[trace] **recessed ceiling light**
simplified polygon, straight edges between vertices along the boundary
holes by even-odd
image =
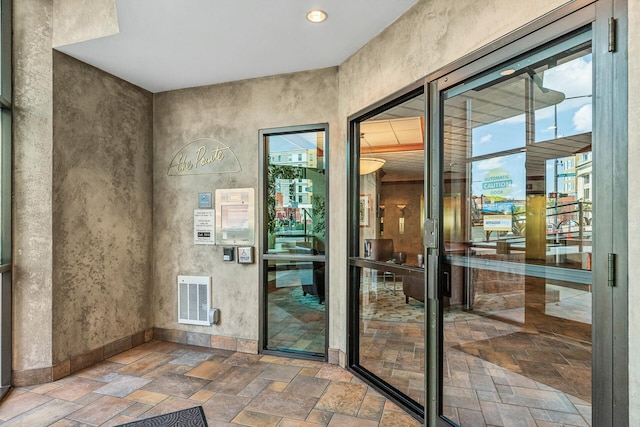
[[[325,11],[321,10],[317,9],[319,10],[313,10],[309,12],[308,12],[307,16],[306,16],[309,21],[313,23],[320,23],[326,20],[328,15]]]
[[[500,72],[500,75],[504,76],[508,76],[514,74],[516,70],[514,69],[507,69]]]

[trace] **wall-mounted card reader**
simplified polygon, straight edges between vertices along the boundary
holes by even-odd
[[[234,257],[235,247],[223,247],[223,261],[233,261],[234,259]]]
[[[238,252],[238,258],[237,262],[239,263],[246,264],[250,264],[254,263],[254,247],[252,246],[248,246],[242,247],[242,246],[237,248]]]

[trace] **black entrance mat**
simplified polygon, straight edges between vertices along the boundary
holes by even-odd
[[[123,424],[117,427],[191,427],[208,427],[202,407],[200,406],[170,413],[146,419]]]

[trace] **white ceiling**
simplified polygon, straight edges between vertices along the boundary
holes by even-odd
[[[360,152],[363,157],[370,156],[384,159],[386,162],[382,168],[383,172],[382,180],[386,182],[397,181],[420,181],[424,179],[424,146],[417,149],[417,145],[424,144],[424,127],[423,123],[426,107],[424,94],[404,102],[373,117],[360,123],[361,143]]]
[[[339,65],[415,4],[417,0],[279,0],[274,1],[254,0],[116,0],[120,32],[115,35],[59,47],[58,50],[155,93],[170,90],[321,68]],[[317,8],[327,11],[328,18],[323,24],[312,24],[306,20],[307,11]]]
[[[361,152],[365,152],[369,149],[382,146],[386,147],[390,146],[402,149],[401,145],[412,144],[424,144],[424,136],[421,116],[404,118],[384,120],[371,120],[362,122],[360,127],[361,135]]]

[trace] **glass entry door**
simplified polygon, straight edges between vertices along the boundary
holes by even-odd
[[[461,425],[590,425],[592,398],[592,291],[593,193],[592,120],[593,112],[591,31],[587,29],[441,92],[441,157],[440,208],[441,228],[439,276],[440,350],[439,370],[440,419]]]
[[[425,281],[422,230],[424,206],[424,124],[426,99],[422,85],[397,97],[380,107],[352,120],[353,152],[351,197],[352,201],[349,299],[350,309],[350,334],[349,365],[352,370],[420,419],[424,415],[425,341]]]
[[[262,231],[263,241],[261,259],[263,307],[263,319],[262,350],[295,353],[306,356],[325,358],[327,345],[326,334],[327,329],[326,302],[327,292],[325,271],[327,240],[327,176],[326,172],[328,130],[326,125],[316,125],[261,131],[263,167],[263,212]]]

